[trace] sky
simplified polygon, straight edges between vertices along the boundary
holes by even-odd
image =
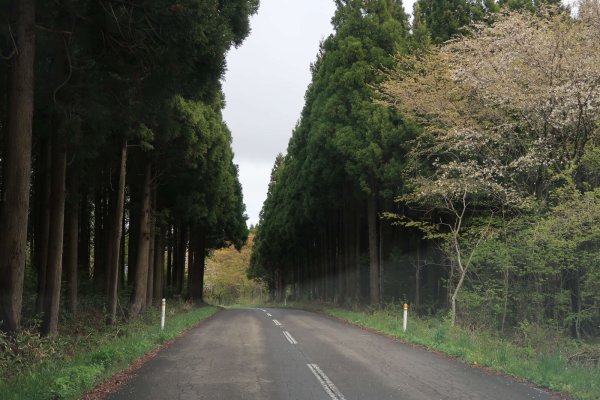
[[[239,173],[249,225],[257,223],[262,204],[266,198],[271,169],[278,153],[285,153],[292,131],[299,119],[304,103],[304,94],[311,80],[310,65],[315,61],[320,42],[334,32],[330,22],[335,10],[334,0],[261,0],[258,14],[251,18],[251,33],[240,47],[229,52],[227,58],[227,70],[223,86],[226,99],[226,106],[223,113],[225,121],[232,132],[235,157],[234,162],[239,165]],[[412,11],[413,0],[404,3],[406,11]]]

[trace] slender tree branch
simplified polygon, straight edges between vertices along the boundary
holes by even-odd
[[[12,50],[8,56],[4,56],[0,54],[0,58],[5,60],[9,60],[16,55],[20,54],[19,53],[18,47],[12,31],[11,25],[9,22],[8,26],[9,34],[13,45],[13,49]]]
[[[13,48],[13,49],[9,55],[5,56],[4,56],[0,54],[0,59],[7,60],[7,61],[11,59],[17,52],[16,48]]]
[[[69,31],[52,28],[45,27],[41,25],[37,24],[35,24],[35,27],[40,30],[53,33],[57,33],[67,35],[71,35],[74,33],[71,31]]]

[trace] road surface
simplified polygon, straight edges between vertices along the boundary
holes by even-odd
[[[243,399],[372,400],[394,399],[411,400],[445,400],[488,399],[492,400],[555,399],[550,394],[503,377],[491,375],[440,355],[399,343],[388,338],[365,331],[319,314],[299,310],[279,309],[227,309],[193,330],[145,364],[119,391],[111,396],[110,400],[143,399],[171,399],[176,400],[215,399],[230,400]]]

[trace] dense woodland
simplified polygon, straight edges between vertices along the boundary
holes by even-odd
[[[138,315],[168,293],[201,301],[203,293],[204,260],[208,250],[232,245],[239,249],[247,239],[245,208],[231,148],[231,136],[220,115],[225,102],[221,87],[227,49],[240,45],[249,32],[249,17],[257,11],[258,0],[217,0],[145,1],[97,0],[71,1],[1,0],[0,5],[0,138],[0,318],[2,331],[18,331],[24,323],[41,319],[41,333],[54,334],[63,315],[77,315],[83,297],[96,296],[93,304],[110,323]]]
[[[266,283],[273,298],[379,306],[395,302],[407,302],[422,315],[448,314],[452,323],[506,330],[536,325],[566,332],[577,338],[600,335],[600,127],[600,5],[597,0],[580,0],[577,14],[552,2],[510,1],[418,0],[411,23],[400,0],[336,0],[337,10],[331,21],[336,32],[323,41],[311,70],[313,79],[305,95],[305,106],[285,153],[276,158],[254,243],[248,276]],[[227,50],[240,44],[249,33],[249,17],[258,10],[258,0],[204,1],[36,0],[0,0],[1,31],[0,96],[0,315],[2,331],[12,332],[39,320],[42,334],[54,334],[66,317],[78,315],[82,307],[95,307],[109,324],[138,315],[167,294],[203,300],[205,255],[212,249],[244,246],[248,232],[241,190],[231,148],[231,135],[221,117],[224,100],[221,85]]]
[[[578,338],[600,335],[600,185],[600,7],[597,0],[581,0],[577,13],[553,3],[518,1],[417,0],[411,24],[400,0],[336,0],[337,10],[332,20],[335,32],[323,42],[312,70],[312,81],[305,95],[305,105],[285,155],[277,156],[255,239],[249,276],[267,283],[274,299],[312,300],[350,304],[364,303],[377,307],[394,302],[409,302],[413,310],[424,315],[449,315],[449,322],[504,331],[535,325],[562,331]]]

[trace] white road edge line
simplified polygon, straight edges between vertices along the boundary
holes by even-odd
[[[331,381],[319,367],[317,364],[307,364],[308,367],[316,378],[317,378],[321,385],[332,400],[346,400],[345,398],[339,390]]]
[[[283,331],[283,333],[286,338],[290,343],[295,345],[296,344],[298,343],[291,335],[289,332],[285,331]]]
[[[273,322],[276,324],[274,325],[281,326],[281,324],[278,320],[274,319],[273,318]]]
[[[264,309],[260,309],[264,312],[268,312]]]
[[[267,316],[271,317],[273,316],[269,313],[267,313]]]

